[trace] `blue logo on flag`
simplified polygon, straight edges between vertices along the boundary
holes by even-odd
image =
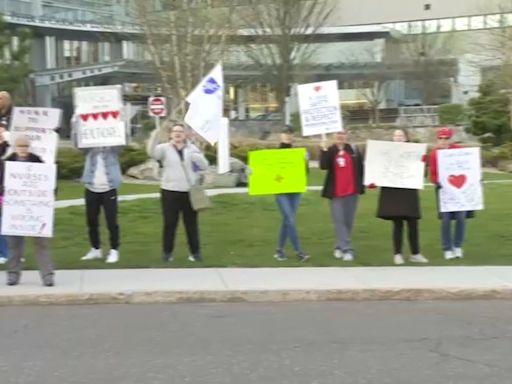
[[[209,78],[208,78],[203,86],[203,90],[205,94],[209,94],[210,95],[216,93],[221,87],[216,80],[212,77],[211,77]]]

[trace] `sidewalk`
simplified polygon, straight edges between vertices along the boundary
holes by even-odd
[[[45,304],[105,304],[138,303],[209,302],[271,302],[337,300],[426,300],[449,299],[512,299],[512,267],[383,267],[361,268],[243,268],[145,269],[103,270],[69,270],[57,271],[55,288],[42,287],[37,270],[24,272],[19,286],[11,287],[4,285],[5,273],[0,273],[0,305]]]

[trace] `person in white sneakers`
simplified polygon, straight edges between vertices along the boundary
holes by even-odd
[[[106,263],[116,263],[119,259],[119,248],[120,242],[119,227],[117,218],[118,214],[117,199],[117,189],[120,185],[122,181],[122,174],[118,156],[119,151],[124,147],[121,146],[109,147],[83,148],[82,149],[86,156],[82,179],[85,189],[86,220],[91,248],[87,254],[80,259],[85,261],[99,259],[103,258],[100,241],[99,230],[99,217],[101,208],[103,208],[110,237],[110,250],[106,258]],[[76,128],[76,120],[73,125],[72,140],[77,147]]]
[[[347,131],[333,133],[334,143],[328,147],[325,138],[321,140],[320,169],[327,171],[321,196],[330,200],[332,218],[334,223],[336,240],[334,252],[334,257],[346,261],[351,261],[355,258],[352,243],[352,232],[359,196],[365,192],[365,188],[363,184],[363,156],[357,147],[349,143]]]
[[[409,260],[414,263],[428,263],[428,259],[423,256],[420,252],[418,225],[418,221],[421,217],[420,208],[419,195],[418,190],[414,189],[382,187],[380,189],[377,213],[377,217],[386,220],[392,221],[393,225],[393,241],[394,255],[393,260],[394,264],[399,265],[404,264],[405,262],[402,252],[403,235],[405,222],[408,228],[408,237],[411,253]],[[393,134],[393,141],[398,142],[410,142],[407,131],[403,129],[396,129]],[[372,183],[367,186],[371,189],[378,187]]]
[[[446,150],[459,148],[463,148],[460,144],[452,143],[451,140],[453,133],[452,129],[448,127],[441,127],[436,131],[437,144],[431,152],[429,158],[430,179],[436,187],[436,199],[438,203],[438,216],[441,221],[441,231],[442,245],[445,259],[449,260],[457,258],[464,258],[462,246],[464,239],[466,218],[470,218],[474,217],[474,211],[440,212],[439,195],[439,191],[442,187],[438,175],[437,151],[442,150]],[[454,237],[452,237],[451,221],[455,221]]]

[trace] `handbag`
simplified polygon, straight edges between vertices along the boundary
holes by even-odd
[[[184,161],[181,161],[181,164],[188,182],[190,186],[189,195],[190,202],[192,207],[195,211],[201,211],[207,209],[211,207],[211,203],[209,198],[203,186],[198,183],[192,184],[189,174],[185,166]]]

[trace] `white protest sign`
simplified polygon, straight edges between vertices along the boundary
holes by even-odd
[[[11,134],[10,139],[11,145],[13,145],[17,136],[22,135],[28,136],[30,143],[30,151],[41,157],[45,163],[55,163],[58,143],[58,134],[54,131],[61,125],[62,114],[62,110],[54,108],[20,107],[14,107],[10,125],[10,130]]]
[[[219,139],[217,143],[217,170],[218,174],[222,174],[226,173],[230,171],[230,150],[229,127],[229,119],[225,118],[222,118],[222,122],[221,129],[219,133]]]
[[[389,187],[411,189],[424,189],[424,181],[425,163],[423,159],[427,149],[427,145],[423,144],[403,142],[381,141],[367,140],[366,151],[364,177],[364,185],[374,184],[379,187]]]
[[[329,81],[313,83],[298,85],[298,98],[303,136],[308,136],[343,131],[337,80]]]
[[[438,180],[442,187],[439,191],[440,209],[441,212],[449,212],[479,210],[483,209],[483,192],[481,182],[482,178],[480,148],[458,148],[454,149],[438,150],[437,154],[438,168]]]
[[[126,144],[126,123],[122,115],[123,105],[121,89],[121,85],[114,85],[110,86],[82,87],[73,89],[73,97],[75,112],[78,124],[77,131],[77,140],[79,148],[118,146]]]
[[[53,237],[54,209],[55,200],[54,193],[56,182],[56,164],[51,164],[13,161],[6,161],[4,173],[4,193],[1,222],[2,235],[40,237]]]

